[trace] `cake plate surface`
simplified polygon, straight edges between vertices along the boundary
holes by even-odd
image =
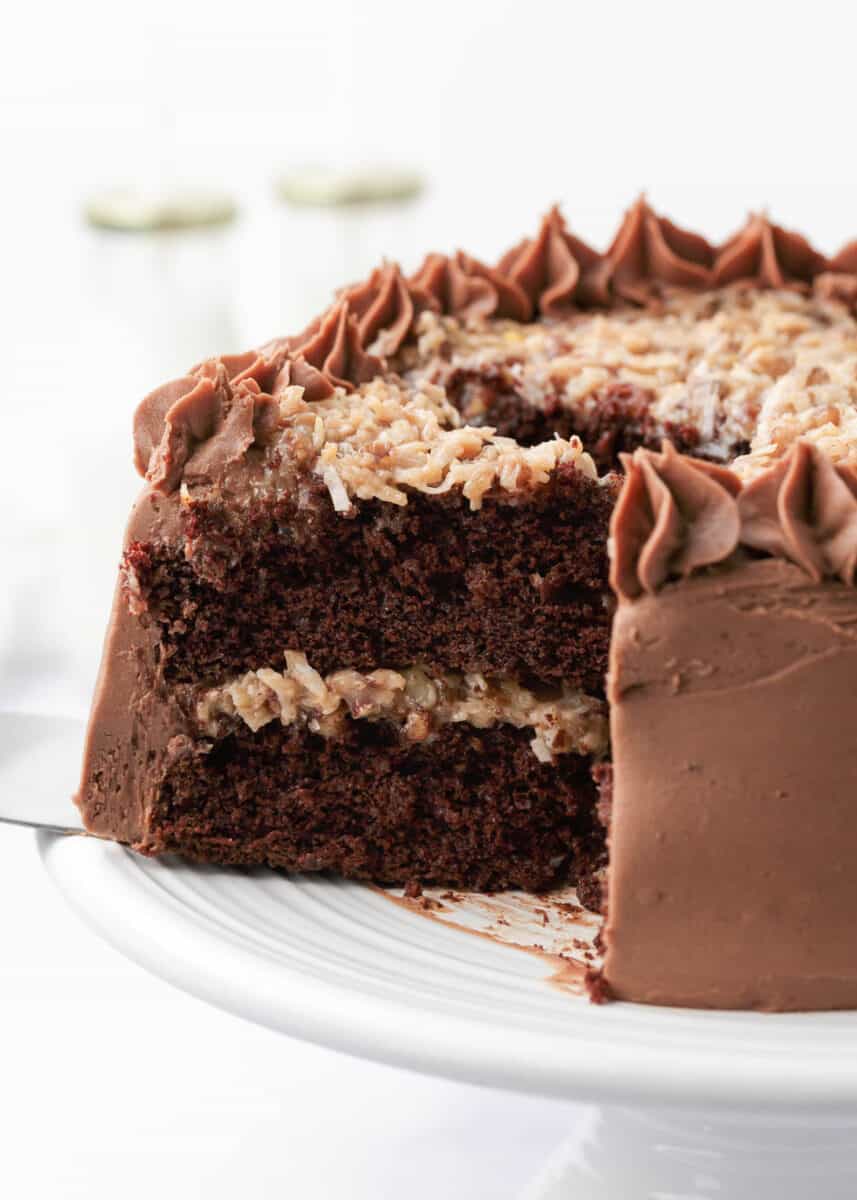
[[[580,988],[580,971],[551,955],[532,951],[533,944],[586,954],[592,919],[513,895],[500,902],[431,892],[423,910],[364,885],[308,876],[193,866],[176,859],[148,860],[112,843],[39,832],[43,865],[72,908],[117,949],[164,979],[210,1003],[275,1030],[379,1061],[489,1086],[586,1101],[593,1105],[590,1123],[556,1155],[527,1197],[804,1196],[823,1186],[826,1196],[857,1195],[857,1013],[767,1014],[693,1011],[625,1004],[591,1005]],[[72,791],[83,729],[67,722],[53,735],[48,765],[35,737],[23,748],[4,718],[0,727],[0,805],[12,779],[20,789],[22,756],[34,755],[34,787],[55,797]],[[529,953],[501,943],[497,937],[531,944]]]

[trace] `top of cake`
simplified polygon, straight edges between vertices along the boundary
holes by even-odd
[[[244,354],[209,360],[144,399],[135,416],[136,464],[155,489],[191,496],[195,489],[249,474],[255,494],[269,487],[301,497],[323,486],[337,512],[348,513],[355,498],[406,504],[408,489],[434,493],[460,487],[474,509],[488,492],[510,496],[539,482],[562,463],[593,476],[615,464],[619,451],[669,438],[683,451],[727,464],[746,482],[776,463],[799,438],[817,444],[835,463],[857,459],[857,242],[829,260],[800,236],[755,215],[719,248],[659,216],[641,199],[630,209],[608,250],[599,254],[569,232],[557,208],[547,213],[535,237],[520,242],[492,268],[465,254],[430,255],[411,277],[387,263],[363,282],[343,289],[331,307],[300,333]]]

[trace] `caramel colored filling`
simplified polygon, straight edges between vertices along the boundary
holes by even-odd
[[[338,737],[347,719],[395,722],[405,740],[416,743],[428,740],[446,725],[464,722],[482,730],[500,723],[533,730],[532,749],[539,761],[550,762],[556,754],[573,753],[598,756],[607,752],[608,724],[604,703],[569,687],[550,688],[537,694],[509,678],[451,672],[435,673],[416,665],[401,671],[381,669],[366,673],[345,669],[323,676],[311,667],[303,653],[291,650],[285,652],[286,669],[260,668],[203,692],[197,703],[196,715],[203,733],[219,737],[227,720],[238,718],[254,731],[277,719],[284,725],[300,722],[326,738]]]

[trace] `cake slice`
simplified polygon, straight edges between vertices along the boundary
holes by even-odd
[[[353,418],[352,401],[334,397],[310,407],[290,384],[284,394],[271,384],[287,420],[285,432],[212,482],[186,483],[177,493],[144,492],[132,515],[93,718],[82,798],[88,826],[150,853],[173,850],[202,860],[336,871],[386,882],[437,881],[482,888],[544,887],[561,878],[592,823],[594,790],[588,764],[607,750],[607,720],[603,689],[608,647],[606,532],[612,500],[578,443],[557,441],[530,452],[439,426],[433,400],[381,384],[365,390],[384,414],[371,433],[372,450],[361,455],[352,436],[346,453],[326,434]],[[470,482],[484,475],[505,481],[480,500],[466,483],[443,487],[455,471]],[[405,505],[385,465],[392,458],[412,481]],[[283,442],[308,471],[286,484]],[[344,487],[357,471],[367,498],[351,500]],[[225,408],[242,386],[222,380]],[[381,449],[386,430],[395,430],[396,446]]]
[[[851,672],[857,439],[857,250],[828,261],[802,238],[755,217],[720,249],[658,216],[641,200],[602,255],[571,234],[556,210],[493,268],[466,255],[430,255],[410,278],[389,264],[349,289],[302,333],[246,354],[207,361],[144,399],[135,416],[135,459],[147,483],[131,515],[88,735],[78,802],[88,829],[149,854],[176,852],[198,861],[323,871],[390,884],[539,889],[573,881],[585,905],[607,909],[605,972],[592,983],[597,996],[728,1007],[827,1007],[857,1004],[857,971],[840,922],[814,933],[825,910],[853,919],[850,861],[857,850],[857,823],[849,817],[857,754],[841,723],[857,706]]]

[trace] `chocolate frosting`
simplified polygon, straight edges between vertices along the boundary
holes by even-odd
[[[857,310],[857,273],[837,273],[833,271],[828,271],[817,275],[813,282],[813,295],[824,301],[834,301],[840,303],[853,310]]]
[[[813,291],[820,299],[837,301],[852,309],[857,308],[857,240],[847,243],[829,262],[826,269],[821,270],[813,279]]]
[[[857,473],[849,466],[836,465],[816,447],[808,443],[798,443],[788,455],[746,486],[738,498],[742,545],[788,559],[800,567],[818,583],[825,577],[838,577],[848,584],[853,584],[857,559]]]
[[[372,379],[382,371],[383,364],[380,358],[368,353],[357,312],[353,311],[350,297],[346,295],[302,335],[288,342],[290,373],[289,383],[304,386],[307,400],[323,399],[332,394],[336,386],[352,391],[354,386]],[[362,311],[365,328],[376,337],[379,326],[378,313],[372,311],[374,305],[367,303]],[[360,298],[365,303],[365,295]]]
[[[208,361],[195,368],[191,374],[155,390],[141,402],[134,414],[135,465],[153,487],[162,492],[174,491],[183,478],[211,476],[242,457],[253,443],[264,438],[275,420],[276,401],[268,392],[277,377],[278,359],[255,353]]]
[[[775,1010],[857,1007],[857,961],[854,954],[855,891],[857,747],[847,732],[857,701],[857,591],[836,581],[812,582],[803,569],[782,558],[739,559],[727,571],[702,573],[620,606],[613,623],[609,674],[613,783],[604,978],[610,995],[646,1003]]]
[[[713,271],[713,284],[717,286],[738,282],[747,282],[759,287],[778,288],[811,284],[816,276],[828,269],[827,259],[813,248],[805,238],[798,234],[771,223],[765,215],[750,215],[746,225],[719,249]]]
[[[529,321],[533,314],[533,306],[529,297],[516,281],[499,269],[493,269],[461,251],[457,251],[452,257],[430,253],[415,274],[408,281],[417,311],[429,310],[455,316],[465,320],[494,317],[523,321]]]
[[[366,281],[347,289],[345,293],[351,311],[356,318],[361,346],[368,347],[377,341],[379,354],[386,356],[395,354],[410,332],[415,314],[414,301],[410,289],[397,264],[390,263],[374,270]]]
[[[656,293],[660,284],[692,288],[712,287],[712,268],[715,258],[715,250],[705,238],[680,228],[664,217],[658,217],[642,196],[628,212],[606,255],[610,268],[610,284],[613,295],[636,304],[646,304]]]
[[[670,577],[689,575],[694,570],[728,558],[739,542],[740,522],[735,497],[740,489],[740,480],[725,468],[678,454],[670,443],[665,443],[661,453],[639,449],[633,456],[621,455],[627,478],[612,518],[611,586],[617,594],[627,599],[656,591]]]
[[[816,446],[800,441],[781,460],[744,487],[730,470],[678,454],[668,442],[660,453],[642,449],[622,458],[627,477],[611,521],[611,585],[622,600],[633,600],[644,593],[653,594],[669,580],[727,560],[740,547],[793,561],[814,580],[837,577],[852,585],[857,565],[857,474],[851,467],[834,465]]]
[[[187,753],[205,754],[211,745],[197,736],[193,722],[187,719],[164,677],[165,665],[158,653],[159,631],[156,622],[142,622],[129,605],[122,577],[116,587],[85,743],[80,788],[75,798],[88,831],[94,835],[116,839],[144,851],[158,851],[147,833],[148,811],[157,794],[166,768],[177,756]],[[178,507],[151,488],[146,488],[131,511],[124,545],[177,538],[179,531]]]
[[[531,311],[550,318],[563,317],[580,308],[606,306],[611,302],[610,280],[611,263],[568,231],[558,208],[554,206],[546,215],[535,238],[525,239],[505,254],[498,264],[497,271],[515,283],[527,296]]]
[[[857,275],[857,240],[853,240],[845,245],[830,261],[829,268],[831,272],[849,275]]]

